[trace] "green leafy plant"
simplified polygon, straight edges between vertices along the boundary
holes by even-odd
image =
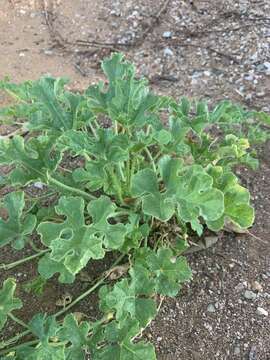
[[[0,327],[4,326],[8,318],[18,323],[25,330],[12,338],[3,340],[0,345],[2,359],[56,360],[65,359],[84,359],[88,352],[93,360],[106,360],[157,359],[153,345],[139,339],[142,332],[156,316],[164,297],[177,295],[183,283],[192,279],[192,274],[184,254],[193,235],[202,236],[205,229],[217,232],[230,224],[243,231],[253,225],[254,215],[248,190],[242,186],[234,172],[235,165],[244,164],[256,169],[258,165],[255,150],[249,146],[269,138],[269,118],[268,114],[246,111],[227,101],[220,103],[211,112],[205,102],[193,102],[184,97],[178,102],[169,97],[157,96],[150,91],[146,80],[137,78],[134,66],[125,60],[122,54],[114,54],[101,64],[109,82],[91,86],[81,95],[65,90],[66,80],[47,77],[17,85],[6,81],[0,82],[0,86],[16,99],[15,103],[0,110],[1,121],[17,126],[14,133],[0,139],[0,164],[10,165],[10,171],[1,181],[1,186],[10,185],[15,190],[4,197],[3,206],[7,213],[0,221],[0,246],[11,246],[17,250],[30,245],[35,253],[13,263],[0,265],[1,270],[7,270],[38,257],[38,277],[24,286],[25,290],[40,294],[47,281],[57,274],[60,282],[72,284],[86,266],[110,253],[115,260],[109,271],[104,272],[88,289],[56,314],[37,314],[26,324],[12,313],[22,307],[22,302],[14,297],[16,282],[12,279],[6,279],[0,292]],[[80,301],[98,289],[101,319],[96,321],[83,321],[74,314],[63,315]],[[42,195],[35,195],[30,192],[38,184],[43,190]],[[123,269],[119,277],[111,276],[118,269]]]

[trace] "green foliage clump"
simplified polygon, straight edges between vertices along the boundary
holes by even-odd
[[[200,237],[206,228],[216,232],[230,225],[243,231],[253,225],[254,215],[248,190],[243,187],[234,173],[235,165],[242,164],[257,169],[256,151],[249,146],[269,139],[269,118],[268,114],[247,111],[225,100],[210,111],[206,102],[193,102],[183,97],[178,103],[173,98],[152,94],[146,80],[137,78],[134,66],[125,60],[122,54],[115,54],[103,61],[102,68],[109,82],[89,87],[82,95],[65,90],[66,80],[44,77],[39,80],[18,85],[3,81],[0,86],[16,99],[15,103],[0,110],[2,122],[18,125],[21,134],[0,138],[0,164],[9,165],[11,170],[1,181],[1,186],[11,185],[14,191],[4,197],[3,206],[7,211],[7,218],[0,220],[0,247],[11,245],[18,251],[30,243],[36,254],[11,264],[2,264],[1,269],[9,269],[28,260],[39,258],[38,267],[39,277],[24,288],[40,293],[48,280],[57,274],[60,283],[73,283],[78,275],[88,264],[104,258],[107,253],[119,256],[110,270],[104,273],[91,288],[55,315],[38,314],[26,325],[11,312],[22,307],[21,300],[14,298],[16,284],[13,279],[6,280],[0,293],[0,328],[10,318],[26,328],[24,332],[0,343],[0,353],[4,359],[53,360],[83,360],[88,352],[93,360],[156,360],[154,346],[137,338],[156,315],[163,297],[177,295],[183,283],[192,279],[192,274],[183,252],[188,246],[189,237],[195,234]],[[61,322],[57,318],[99,287],[99,307],[103,315],[99,321],[83,321],[74,313],[67,314]],[[37,184],[43,188],[42,196],[34,196],[30,190]],[[28,334],[33,339],[16,346],[10,346]],[[110,276],[120,269],[122,279]],[[33,236],[39,239],[39,251],[33,241]],[[107,278],[117,281],[103,285]],[[125,257],[129,262],[123,265]]]

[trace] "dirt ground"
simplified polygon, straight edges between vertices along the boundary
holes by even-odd
[[[137,65],[139,75],[146,75],[155,91],[176,96],[185,95],[190,97],[207,99],[212,104],[221,99],[228,98],[251,108],[270,111],[270,0],[197,0],[193,1],[131,0],[0,0],[0,79],[7,75],[17,82],[29,79],[36,79],[46,72],[56,76],[67,76],[71,79],[70,88],[83,89],[90,83],[102,78],[100,71],[100,60],[112,51],[121,51]],[[270,360],[270,260],[269,256],[270,224],[270,166],[269,155],[270,147],[267,143],[260,152],[261,166],[256,173],[243,168],[238,172],[243,184],[251,190],[253,203],[256,209],[256,222],[250,232],[257,237],[220,233],[220,241],[209,250],[188,256],[194,275],[193,281],[184,287],[179,297],[165,301],[158,317],[146,331],[144,336],[154,342],[160,360],[190,360],[213,359]],[[57,301],[67,292],[74,296],[83,290],[88,284],[81,280],[74,286],[62,286],[52,280],[41,298],[26,293],[19,287],[25,306],[22,315],[25,319],[38,311],[55,311]],[[18,268],[13,272],[0,274],[1,281],[12,273],[21,285],[35,277],[36,267],[34,262]],[[76,310],[85,312],[91,316],[96,317],[96,297],[91,297],[81,303]],[[3,248],[0,254],[0,263],[12,261],[22,255]],[[93,278],[101,267],[86,269]],[[259,315],[258,306],[268,311],[268,315]],[[13,333],[18,330],[10,323],[7,332]],[[0,93],[0,104],[6,100]],[[31,253],[27,248],[25,254]]]

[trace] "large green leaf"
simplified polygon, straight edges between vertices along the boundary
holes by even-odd
[[[69,273],[75,275],[87,264],[90,259],[100,259],[104,257],[105,253],[103,247],[114,249],[118,249],[122,246],[127,230],[124,224],[109,224],[108,219],[115,216],[116,205],[111,202],[109,198],[103,196],[96,200],[90,202],[87,208],[89,213],[92,218],[92,225],[85,225],[84,212],[85,203],[83,199],[78,197],[68,197],[62,196],[56,208],[56,212],[60,215],[64,215],[67,219],[61,223],[45,222],[40,224],[37,229],[41,236],[42,243],[51,248],[50,258],[57,262],[63,263]]]
[[[5,196],[4,201],[4,205],[8,212],[9,216],[7,221],[0,219],[0,247],[2,247],[9,243],[16,249],[20,249],[24,247],[26,237],[31,234],[35,228],[36,222],[36,218],[34,215],[30,214],[23,216],[23,210],[25,206],[24,197],[24,192],[12,192]]]
[[[141,127],[146,124],[151,124],[157,128],[161,125],[160,121],[155,114],[166,103],[167,99],[152,94],[149,90],[147,81],[145,79],[137,80],[135,77],[135,69],[133,65],[124,60],[122,54],[113,54],[111,58],[104,60],[102,64],[103,69],[109,80],[109,85],[107,90],[102,83],[97,86],[91,86],[86,90],[86,95],[89,99],[89,105],[93,112],[107,114],[113,120],[127,126]]]
[[[74,275],[80,271],[88,262],[91,258],[96,259],[103,258],[105,253],[102,247],[102,241],[95,235],[90,226],[85,226],[84,211],[85,204],[83,199],[78,197],[67,197],[63,196],[60,199],[56,209],[57,214],[66,216],[66,220],[62,223],[44,222],[38,226],[37,230],[41,237],[43,244],[51,248],[50,258],[55,261],[63,263],[69,272]]]
[[[177,210],[180,217],[184,222],[190,222],[192,227],[198,234],[202,235],[202,227],[198,218],[201,217],[206,221],[213,221],[219,218],[224,213],[224,197],[221,191],[213,187],[213,181],[212,177],[208,175],[202,167],[198,165],[194,165],[187,168],[187,171],[177,179],[177,189],[175,194],[175,198],[177,202]],[[167,192],[171,192],[169,188]]]
[[[16,283],[14,279],[10,278],[8,278],[8,279],[4,281],[2,289],[0,291],[0,330],[3,328],[7,320],[7,315],[14,310],[22,308],[23,305],[20,299],[14,297],[14,295],[16,287]]]
[[[190,222],[192,227],[198,234],[202,234],[202,226],[199,220],[200,216],[206,221],[213,221],[218,219],[224,212],[224,199],[221,191],[213,187],[213,179],[201,166],[195,165],[184,167],[180,161],[167,156],[162,158],[159,164],[161,176],[165,187],[164,191],[160,192],[158,180],[156,175],[152,169],[145,169],[138,172],[132,177],[131,188],[131,192],[134,197],[142,197],[142,205],[144,213],[155,217],[163,221],[167,221],[172,217],[177,207],[177,212],[182,221],[186,222]]]
[[[46,136],[37,138],[33,138],[26,142],[25,142],[23,137],[19,136],[15,136],[11,139],[0,139],[0,164],[17,165],[16,169],[11,172],[10,177],[12,183],[24,185],[32,181],[40,180],[46,183],[47,181],[47,173],[53,173],[61,160],[62,154],[55,151],[52,157],[52,150],[55,144],[55,138]]]
[[[74,180],[78,183],[86,183],[86,185],[90,190],[91,191],[95,191],[103,187],[107,187],[107,185],[109,182],[108,176],[106,173],[105,169],[106,163],[102,161],[87,161],[87,162],[84,169],[82,168],[76,168],[72,175]]]
[[[69,80],[62,78],[55,78],[48,76],[44,76],[35,81],[27,82],[20,84],[14,84],[4,81],[0,83],[0,87],[16,98],[18,102],[3,109],[0,114],[6,117],[26,118],[26,127],[30,130],[43,130],[59,132],[77,128],[91,119],[92,115],[87,106],[84,96],[74,92],[70,92],[64,89]]]

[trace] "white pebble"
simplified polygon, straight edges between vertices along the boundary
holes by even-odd
[[[256,313],[258,314],[256,315],[265,316],[267,317],[268,315],[268,311],[267,311],[261,307],[258,307]]]

